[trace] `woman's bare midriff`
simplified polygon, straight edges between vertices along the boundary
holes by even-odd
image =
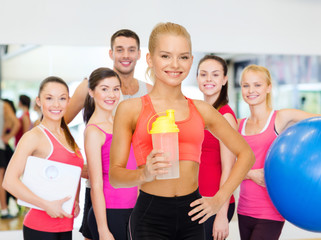
[[[166,197],[171,197],[182,196],[187,195],[195,191],[198,187],[198,179],[199,163],[192,161],[188,161],[180,160],[180,177],[176,179],[158,180],[157,179],[151,182],[145,183],[139,187],[141,190],[147,193],[154,195]]]

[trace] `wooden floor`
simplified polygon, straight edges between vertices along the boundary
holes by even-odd
[[[0,219],[0,231],[18,230],[21,230],[22,228],[24,216],[18,216],[18,217],[11,219]]]
[[[11,219],[0,219],[0,239],[12,240],[21,239],[22,239],[22,234],[21,232],[24,216],[18,216],[18,217]],[[238,233],[235,233],[235,229],[236,221],[232,221],[231,223],[230,230],[230,235],[229,240],[239,240]],[[279,239],[286,240],[294,239],[307,240],[321,240],[321,232],[320,234],[320,238],[295,238],[291,235],[290,238],[280,236],[282,237]],[[73,239],[76,240],[83,240],[83,238],[76,227],[73,233]],[[292,232],[294,230],[290,230],[285,227],[284,231],[288,231]],[[19,230],[18,232],[14,230]],[[285,235],[284,233],[281,235]],[[311,236],[315,236],[317,235],[313,235]]]
[[[0,240],[18,240],[23,239],[22,234],[22,229],[24,214],[12,219],[0,219]],[[321,233],[310,232],[299,228],[286,221],[281,235],[280,240],[321,240]],[[229,229],[230,233],[228,239],[229,240],[240,240],[236,213],[233,218],[229,225]],[[84,239],[78,230],[81,224],[82,218],[82,207],[79,216],[75,220],[73,234],[73,240],[82,240]],[[9,204],[10,212],[13,213],[15,212],[18,213],[18,211],[16,203],[11,201]],[[82,188],[80,192],[80,206],[84,205],[84,188]],[[235,194],[236,198],[238,196]],[[84,186],[84,183],[81,184]]]

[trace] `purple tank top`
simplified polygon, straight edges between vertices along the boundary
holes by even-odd
[[[101,149],[102,166],[103,178],[103,189],[106,207],[106,208],[111,209],[123,209],[134,208],[137,198],[138,191],[137,187],[127,188],[120,188],[116,189],[112,187],[109,181],[109,164],[110,150],[112,139],[112,134],[107,133],[98,126],[94,124],[89,124],[96,127],[104,133],[106,137],[105,143],[103,145]],[[128,162],[126,168],[129,169],[135,169],[137,168],[132,146],[131,147]]]

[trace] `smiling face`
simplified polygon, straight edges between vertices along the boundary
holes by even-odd
[[[92,91],[90,88],[89,92],[90,96],[94,98],[95,104],[95,108],[104,110],[111,111],[116,107],[119,101],[120,97],[120,88],[121,90],[119,78],[115,77],[108,77],[110,78],[105,78],[100,81],[96,87]]]
[[[255,105],[262,104],[268,105],[267,100],[272,88],[271,84],[268,84],[263,73],[250,70],[244,73],[242,79],[241,84],[242,96],[246,103],[253,106]]]
[[[217,61],[212,59],[208,59],[201,63],[199,66],[197,78],[199,88],[205,96],[216,96],[218,97],[220,93],[222,88],[227,82],[228,77],[224,76],[224,72],[222,64]]]
[[[138,47],[137,43],[135,39],[130,37],[129,37],[120,36],[115,39],[113,47],[114,48],[109,51],[110,58],[114,61],[114,70],[121,74],[126,75],[133,73],[137,62],[140,58],[141,53]]]
[[[43,117],[44,119],[56,121],[61,120],[64,115],[66,111],[69,100],[69,95],[68,90],[66,86],[60,83],[56,82],[48,82],[43,88],[40,93],[38,98],[37,96],[36,101],[38,105],[39,105],[42,111]]]
[[[171,34],[162,34],[158,36],[156,47],[152,55],[147,53],[147,62],[149,66],[153,71],[154,76],[156,81],[160,81],[169,85],[175,86],[180,84],[187,76],[190,70],[193,61],[193,57],[191,53],[191,49],[189,41],[184,37]]]

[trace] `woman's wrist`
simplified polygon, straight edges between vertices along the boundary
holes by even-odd
[[[248,170],[250,171],[246,174],[245,179],[246,180],[252,179],[251,178],[251,170]]]
[[[141,185],[146,182],[146,178],[144,168],[146,167],[138,169],[137,168],[139,176],[139,180],[137,181],[139,181],[138,185]]]

